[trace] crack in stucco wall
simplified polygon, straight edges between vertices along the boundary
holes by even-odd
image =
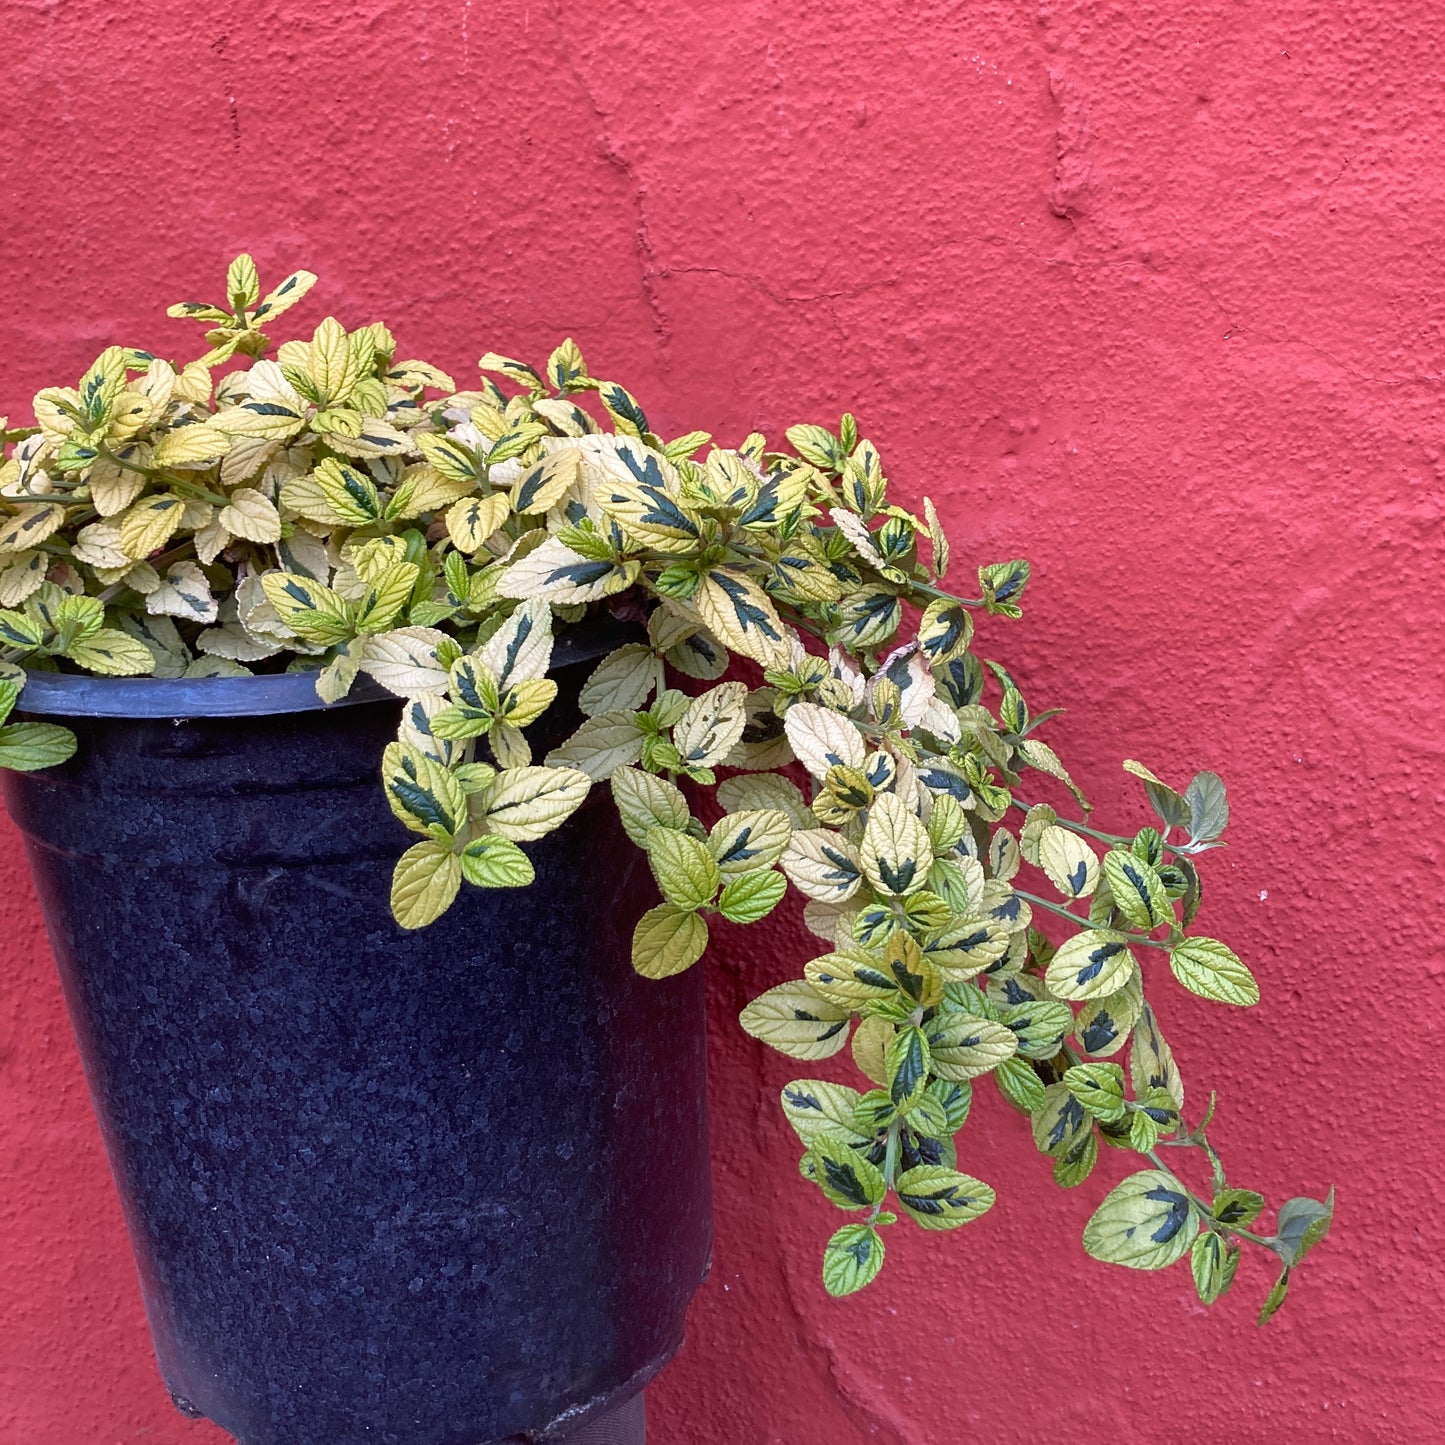
[[[656,285],[659,270],[649,228],[647,210],[647,186],[638,168],[612,136],[610,114],[602,104],[572,45],[561,0],[551,0],[550,6],[563,62],[597,123],[598,151],[622,178],[633,196],[636,212],[636,222],[633,235],[641,290],[654,332],[660,343],[666,344],[671,336],[671,326]]]

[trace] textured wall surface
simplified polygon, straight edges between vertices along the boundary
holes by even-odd
[[[1109,826],[1146,821],[1117,763],[1132,754],[1174,779],[1214,766],[1232,789],[1232,848],[1207,860],[1205,923],[1253,964],[1265,998],[1250,1014],[1202,1004],[1164,980],[1154,993],[1195,1098],[1220,1090],[1218,1137],[1239,1177],[1278,1197],[1340,1186],[1336,1228],[1267,1332],[1251,1324],[1267,1268],[1247,1257],[1233,1296],[1206,1314],[1183,1271],[1134,1276],[1085,1259],[1081,1224],[1127,1162],[1113,1154],[1078,1192],[1059,1194],[1015,1118],[983,1096],[965,1136],[968,1166],[997,1185],[1000,1207],[953,1237],[892,1236],[881,1283],[850,1303],[825,1298],[816,1256],[837,1215],[801,1188],[774,1099],[791,1066],[741,1037],[732,1019],[743,998],[794,973],[810,944],[795,917],[725,940],[711,967],[719,1235],[714,1276],[693,1307],[688,1348],[652,1393],[656,1445],[954,1445],[967,1441],[1385,1442],[1445,1439],[1438,1147],[1445,971],[1439,928],[1442,773],[1442,364],[1445,98],[1435,9],[1420,0],[1120,0],[731,0],[511,0],[296,6],[163,0],[140,15],[93,0],[34,1],[0,11],[5,55],[0,410],[21,416],[39,385],[70,379],[112,338],[174,353],[190,340],[163,304],[212,290],[227,258],[249,247],[269,277],[302,263],[324,278],[296,321],[389,319],[406,347],[464,374],[484,348],[535,357],[573,333],[594,367],[639,392],[664,434],[702,426],[730,439],[855,407],[905,495],[940,500],[964,564],[1026,554],[1036,566],[1026,619],[987,632],[1034,702],[1069,706],[1051,734]],[[121,1223],[16,837],[0,826],[0,1428],[3,1445],[214,1445],[217,1433],[174,1414],[155,1375]]]

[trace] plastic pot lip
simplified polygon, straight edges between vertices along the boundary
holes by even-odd
[[[403,700],[362,674],[344,699],[330,705],[317,697],[314,672],[167,680],[153,677],[105,677],[39,672],[29,674],[16,710],[39,716],[151,719],[263,716],[328,710],[384,701],[399,703]],[[624,644],[646,637],[639,626],[602,615],[567,629],[555,638],[550,671],[596,659]]]

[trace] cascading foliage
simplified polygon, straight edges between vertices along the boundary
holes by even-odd
[[[322,699],[339,701],[363,672],[406,701],[381,774],[391,809],[420,838],[397,862],[390,904],[401,927],[428,925],[467,887],[524,887],[534,879],[523,845],[562,825],[596,783],[608,783],[625,830],[647,856],[663,900],[636,921],[632,961],[650,979],[682,972],[703,957],[713,920],[756,923],[796,888],[820,954],[743,1010],[743,1028],[788,1056],[814,1064],[850,1049],[865,1088],[805,1077],[783,1089],[782,1110],[803,1144],[802,1175],[852,1215],[823,1251],[824,1285],[844,1295],[873,1280],[899,1215],[930,1231],[963,1225],[993,1206],[994,1190],[957,1165],[975,1080],[987,1078],[1029,1123],[1059,1185],[1075,1187],[1094,1170],[1101,1142],[1145,1161],[1109,1193],[1083,1232],[1091,1256],[1136,1269],[1159,1269],[1189,1255],[1198,1296],[1210,1304],[1230,1287],[1244,1240],[1274,1251],[1284,1265],[1260,1321],[1282,1302],[1292,1270],[1329,1227],[1333,1200],[1289,1199],[1268,1236],[1252,1231],[1265,1200],[1231,1184],[1206,1132],[1215,1103],[1187,1124],[1183,1081],[1146,993],[1167,974],[1204,999],[1249,1006],[1259,995],[1247,966],[1223,943],[1192,931],[1202,895],[1197,858],[1220,843],[1229,814],[1222,782],[1205,771],[1179,792],[1132,761],[1160,823],[1129,836],[1106,833],[1030,796],[1029,775],[1076,788],[1006,668],[973,653],[974,613],[1017,618],[1030,569],[1022,560],[979,567],[975,597],[948,591],[949,542],[929,500],[920,518],[889,501],[880,454],[855,425],[790,427],[784,451],[755,433],[731,450],[696,432],[665,443],[624,388],[592,379],[575,344],[563,342],[542,371],[488,352],[471,391],[429,363],[401,359],[385,325],[348,331],[333,317],[275,351],[262,331],[316,280],[300,271],[264,298],[250,257],[229,267],[226,304],[172,307],[207,326],[208,353],[182,366],[123,346],[106,349],[76,385],[39,392],[33,428],[6,430],[0,504],[0,723],[19,702],[27,669],[188,678],[312,670]],[[636,622],[636,638],[600,661],[580,695],[585,720],[562,746],[535,762],[524,730],[553,703],[552,632],[602,610]],[[0,728],[0,765],[27,770],[65,762],[76,740],[59,725],[20,721]],[[1202,1154],[1202,1194],[1168,1163],[1179,1149]],[[693,814],[682,779],[721,816],[710,828]]]

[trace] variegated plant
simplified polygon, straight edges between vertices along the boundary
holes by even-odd
[[[817,1063],[850,1046],[866,1089],[808,1077],[783,1090],[783,1111],[804,1145],[802,1173],[856,1220],[834,1233],[822,1256],[826,1288],[843,1295],[873,1279],[899,1213],[928,1230],[963,1225],[993,1205],[994,1191],[957,1165],[975,1079],[987,1078],[1025,1116],[1060,1185],[1077,1186],[1094,1169],[1100,1143],[1142,1155],[1148,1166],[1113,1188],[1084,1230],[1094,1257],[1147,1270],[1190,1256],[1199,1298],[1210,1303],[1230,1287],[1243,1240],[1266,1246],[1284,1265],[1261,1318],[1279,1306],[1292,1269],[1329,1226],[1331,1202],[1288,1200],[1270,1236],[1252,1231],[1264,1199],[1229,1184],[1202,1117],[1185,1124],[1185,1087],[1146,993],[1168,975],[1204,998],[1246,1006],[1259,996],[1249,970],[1223,942],[1194,934],[1201,854],[1218,846],[1229,813],[1219,778],[1202,772],[1180,793],[1132,762],[1161,823],[1124,837],[1063,816],[1033,795],[1028,779],[1057,780],[1086,807],[1008,671],[972,652],[975,613],[1016,618],[1029,572],[1022,560],[982,566],[972,598],[947,590],[948,542],[930,502],[920,517],[889,501],[880,455],[846,415],[837,433],[801,424],[773,451],[759,434],[723,449],[702,432],[663,442],[627,390],[591,377],[575,345],[563,342],[542,371],[488,352],[469,391],[430,364],[400,358],[381,324],[348,331],[333,318],[275,353],[262,331],[315,280],[301,271],[262,300],[254,265],[242,256],[229,269],[226,303],[172,308],[209,326],[207,355],[180,367],[135,349],[107,348],[76,385],[39,393],[35,427],[8,431],[0,489],[0,722],[17,703],[27,668],[198,677],[312,670],[322,699],[340,700],[363,671],[406,701],[381,771],[390,807],[421,839],[398,860],[391,903],[402,927],[427,925],[466,887],[521,887],[534,877],[522,845],[559,827],[596,783],[608,783],[625,830],[647,856],[663,900],[637,919],[632,956],[639,972],[660,979],[700,960],[714,919],[751,924],[778,906],[791,882],[825,951],[743,1011],[743,1028],[791,1057]],[[600,661],[581,693],[583,725],[537,764],[525,731],[553,702],[552,632],[599,610],[636,622],[636,638]],[[28,769],[65,761],[75,741],[62,727],[22,721],[0,729],[0,765]],[[1202,1154],[1208,1183],[1197,1193],[1167,1161],[1180,1149]]]

